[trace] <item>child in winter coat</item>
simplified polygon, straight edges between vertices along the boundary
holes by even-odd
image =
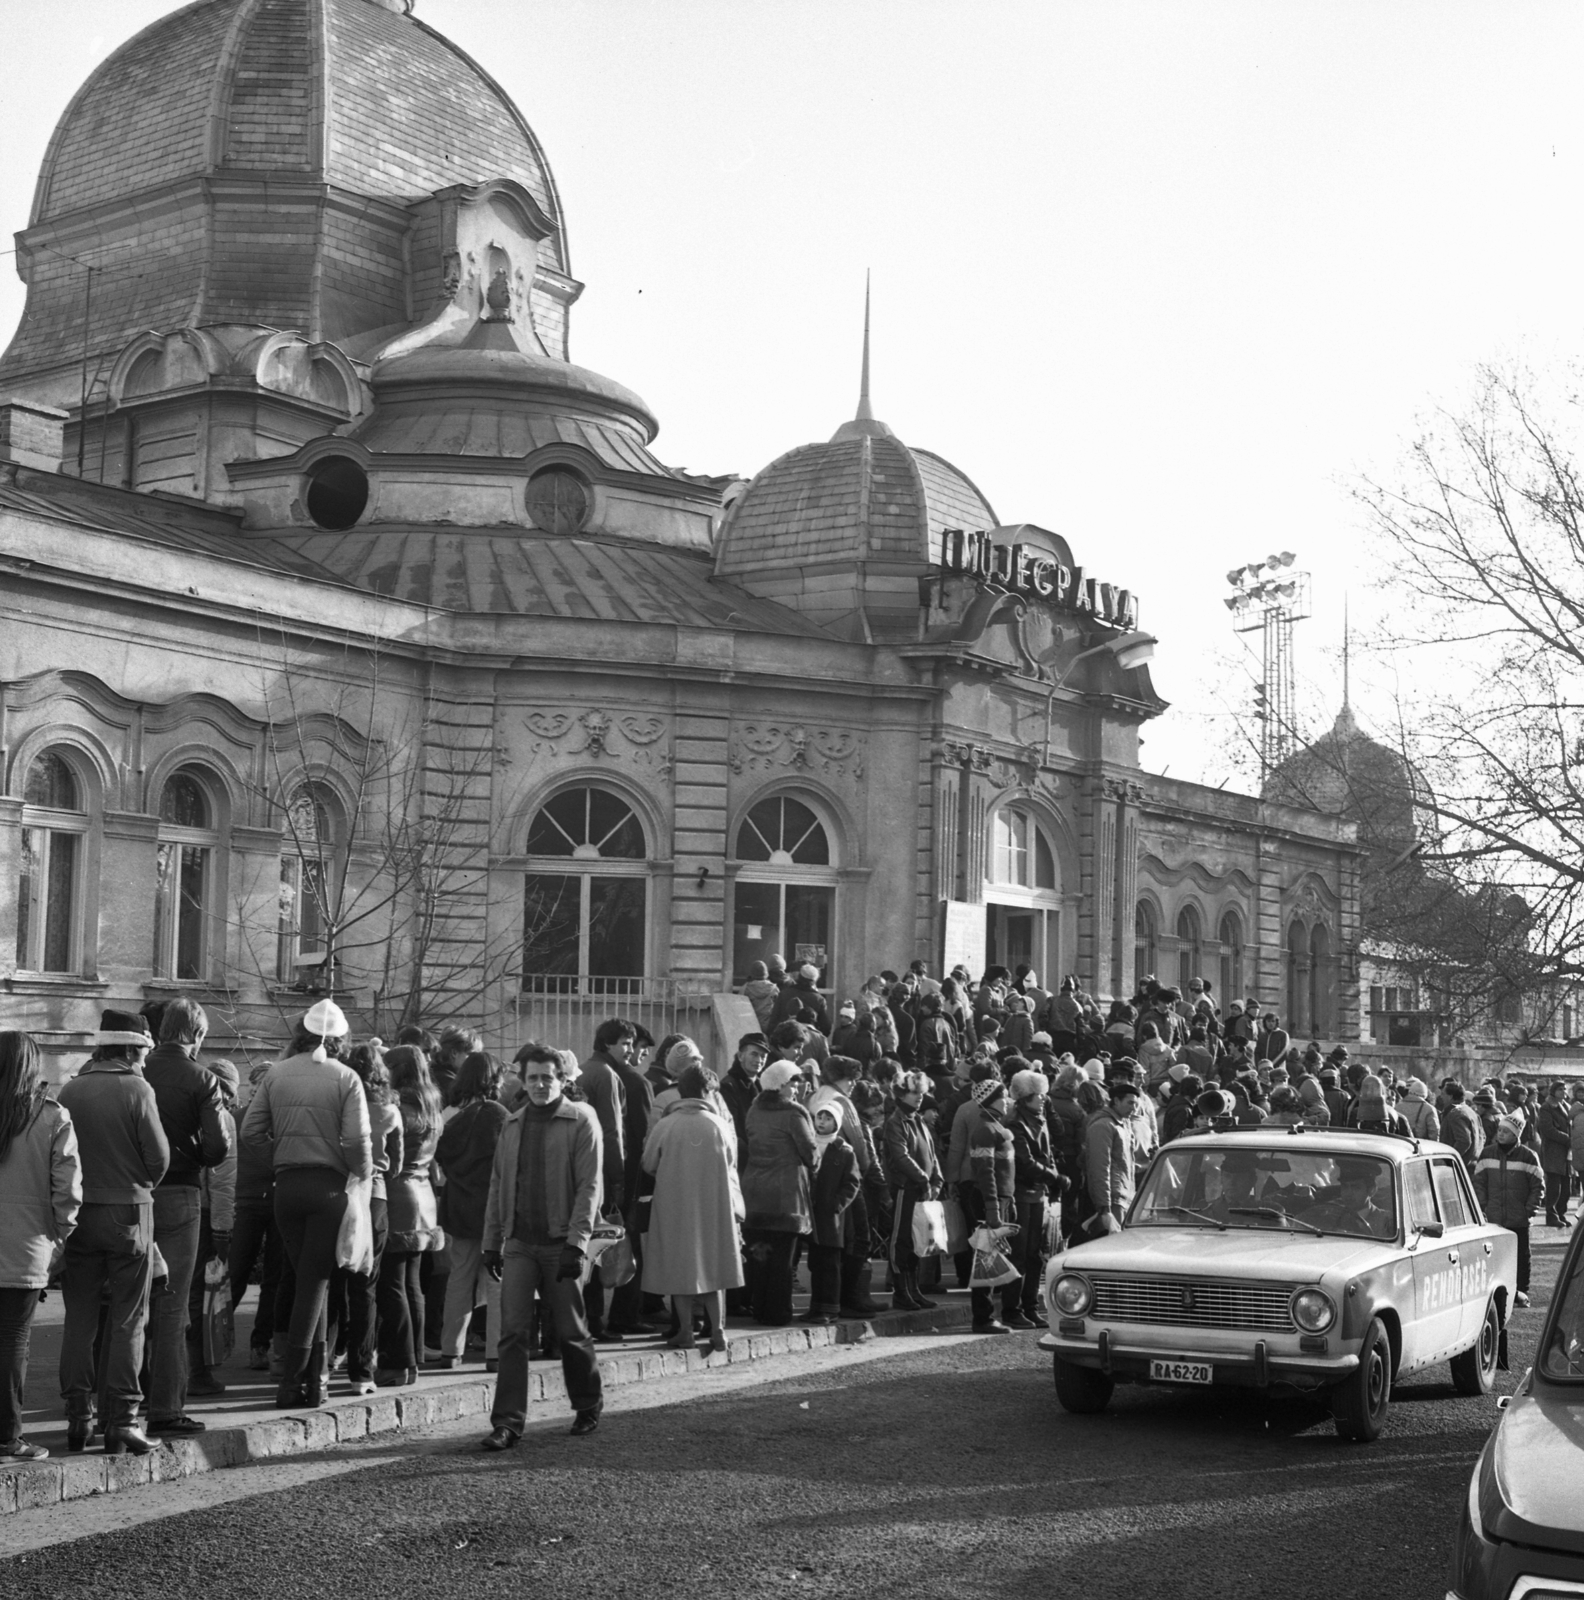
[[[811,1232],[808,1245],[811,1286],[810,1306],[805,1321],[819,1325],[834,1324],[840,1307],[842,1255],[846,1241],[846,1214],[859,1193],[860,1181],[857,1159],[852,1146],[840,1135],[841,1111],[830,1091],[820,1090],[810,1105],[815,1131],[816,1161],[811,1190]]]

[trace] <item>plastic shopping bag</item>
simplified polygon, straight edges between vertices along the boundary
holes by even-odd
[[[975,1229],[969,1241],[974,1255],[970,1283],[970,1289],[992,1288],[1020,1280],[1022,1275],[1002,1247],[1008,1237],[1016,1231],[1016,1227],[990,1228],[982,1226]]]
[[[208,1262],[205,1269],[201,1337],[204,1364],[211,1368],[222,1365],[230,1358],[234,1344],[234,1324],[227,1267],[225,1262],[215,1258]]]
[[[947,1225],[943,1202],[936,1200],[920,1200],[915,1203],[912,1216],[912,1249],[919,1258],[945,1253],[947,1244]]]
[[[615,1289],[623,1286],[631,1280],[636,1270],[636,1262],[631,1242],[624,1232],[622,1238],[600,1254],[597,1265],[597,1271],[600,1283],[607,1289]]]
[[[338,1232],[336,1247],[336,1265],[348,1271],[367,1275],[372,1272],[374,1261],[372,1225],[370,1203],[373,1181],[349,1176],[346,1183],[347,1203]]]
[[[580,1281],[586,1285],[597,1272],[601,1282],[613,1287],[604,1277],[603,1266],[605,1259],[618,1248],[626,1246],[627,1238],[625,1228],[620,1222],[602,1218],[597,1222],[586,1247],[584,1269]]]
[[[952,1196],[942,1201],[946,1225],[946,1241],[944,1253],[953,1256],[963,1253],[969,1248],[969,1232],[966,1216],[959,1201]]]

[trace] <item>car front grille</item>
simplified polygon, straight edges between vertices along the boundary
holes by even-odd
[[[1099,1320],[1129,1323],[1288,1332],[1295,1330],[1290,1309],[1293,1288],[1287,1285],[1188,1277],[1138,1277],[1109,1274],[1089,1274],[1095,1297],[1090,1315]]]

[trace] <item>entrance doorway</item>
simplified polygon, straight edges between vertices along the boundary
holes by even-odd
[[[1028,964],[1041,987],[1050,988],[1057,977],[1055,970],[1059,956],[1059,910],[995,902],[986,902],[986,966],[1001,965],[1013,971],[1021,964]]]

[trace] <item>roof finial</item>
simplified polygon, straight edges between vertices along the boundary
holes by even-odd
[[[1346,591],[1344,597],[1343,683],[1343,695],[1342,708],[1344,712],[1350,711],[1350,645],[1349,602]]]
[[[870,399],[870,318],[871,276],[870,269],[866,269],[865,303],[860,395],[855,420],[865,422],[874,420]]]

